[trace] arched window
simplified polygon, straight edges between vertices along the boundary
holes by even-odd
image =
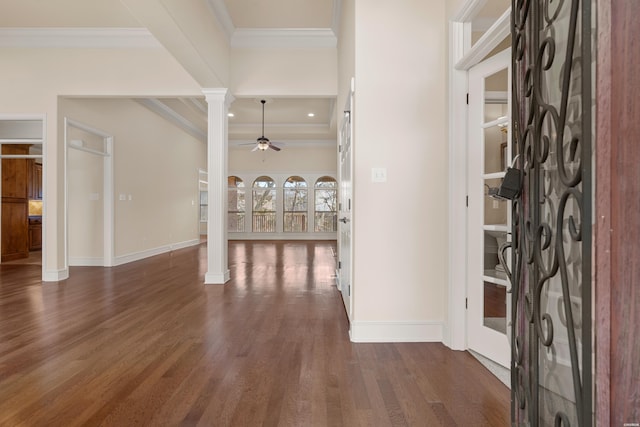
[[[275,181],[271,178],[267,176],[261,176],[256,179],[253,184],[253,211],[252,232],[276,232],[276,196]]]
[[[235,176],[230,176],[228,179],[228,232],[245,232],[245,186],[243,180]]]
[[[307,184],[305,180],[298,176],[292,176],[285,181],[283,190],[284,198],[284,232],[306,232],[308,219],[308,195]]]
[[[318,179],[315,184],[315,232],[337,232],[337,183],[335,179],[327,176],[325,176]]]

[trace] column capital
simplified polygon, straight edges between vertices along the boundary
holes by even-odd
[[[201,90],[205,97],[207,103],[218,102],[224,102],[227,107],[232,103],[235,99],[231,94],[228,88],[205,88]]]

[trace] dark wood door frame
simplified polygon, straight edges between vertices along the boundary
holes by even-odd
[[[637,391],[640,386],[640,317],[640,57],[640,39],[637,32],[640,27],[640,0],[598,0],[597,5],[598,22],[596,88],[596,185],[595,228],[596,370],[596,417],[598,426],[621,426],[625,423],[640,423],[640,395]]]

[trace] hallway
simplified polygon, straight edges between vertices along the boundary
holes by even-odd
[[[232,280],[225,285],[202,285],[206,267],[206,244],[112,268],[75,267],[66,282],[41,284],[39,266],[0,265],[0,425],[52,426],[102,425],[329,426],[505,426],[509,424],[509,390],[468,353],[450,351],[440,343],[356,344],[349,342],[347,319],[333,279],[335,242],[229,242],[229,262]]]

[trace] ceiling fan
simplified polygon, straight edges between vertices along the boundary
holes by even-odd
[[[262,109],[262,132],[261,136],[257,140],[257,145],[252,151],[260,150],[261,151],[265,151],[268,149],[272,149],[280,152],[281,148],[274,144],[270,142],[270,140],[264,136],[264,112],[266,101],[267,100],[261,99]]]

